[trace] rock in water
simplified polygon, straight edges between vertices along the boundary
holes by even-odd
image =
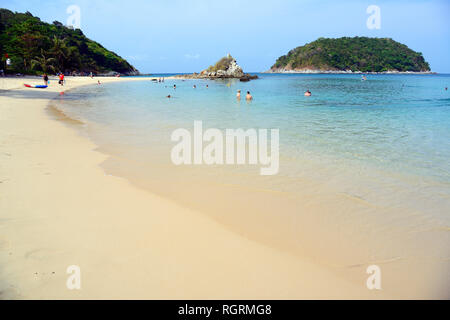
[[[228,69],[226,72],[227,75],[235,77],[241,77],[245,74],[244,73],[241,67],[237,64],[236,60],[229,55],[229,58],[231,58],[231,62],[229,64]]]
[[[199,74],[196,73],[188,75],[183,75],[177,76],[181,78],[198,79],[219,79],[230,78],[245,79],[242,81],[247,81],[258,78],[257,76],[253,76],[249,74],[245,74],[242,68],[238,65],[236,60],[229,54],[221,59],[214,65],[204,70]]]

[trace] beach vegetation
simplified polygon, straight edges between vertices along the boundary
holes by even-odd
[[[54,64],[57,62],[56,58],[50,58],[46,57],[46,56],[43,49],[41,49],[41,55],[36,57],[34,57],[36,58],[31,60],[31,66],[33,70],[37,67],[38,67],[45,73],[55,72],[56,68]]]
[[[231,55],[229,55],[227,56],[222,58],[214,65],[210,66],[207,70],[209,72],[216,72],[220,70],[225,71],[227,71],[231,63],[234,59]]]
[[[409,48],[405,45],[388,38],[350,37],[336,38],[320,38],[315,41],[291,50],[288,54],[280,57],[272,67],[272,69],[300,70],[304,69],[330,71],[345,71],[350,70],[354,72],[378,72],[395,71],[404,72],[408,71],[413,72],[426,72],[430,71],[430,67],[420,52],[416,52]]]
[[[138,72],[135,68],[124,59],[113,52],[108,50],[98,43],[87,38],[80,29],[75,29],[64,26],[61,22],[55,21],[50,24],[42,21],[30,13],[19,13],[4,9],[0,9],[0,52],[3,65],[7,54],[13,63],[6,70],[10,73],[37,74],[44,72],[43,67],[47,67],[47,71],[55,69],[51,72],[76,73],[108,73],[112,71],[125,74]]]

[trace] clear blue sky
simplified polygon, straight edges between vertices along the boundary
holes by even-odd
[[[279,56],[285,54],[291,49],[322,37],[360,36],[381,37],[390,37],[423,54],[434,72],[450,73],[450,1],[446,0],[240,0],[215,0],[77,0],[0,0],[0,7],[21,12],[29,11],[47,22],[59,21],[66,23],[68,16],[66,10],[69,5],[78,5],[81,10],[81,29],[89,37],[125,58],[142,72],[150,73],[165,72],[189,72],[200,71],[228,53],[232,54],[246,72],[267,71]],[[369,16],[366,12],[367,7],[373,4],[381,7],[381,30],[369,30],[365,24]]]

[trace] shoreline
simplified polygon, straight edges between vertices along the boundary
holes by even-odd
[[[52,85],[49,90],[29,89],[15,89],[1,92],[1,142],[0,157],[2,164],[0,188],[3,196],[0,202],[2,236],[0,238],[0,299],[132,299],[305,299],[386,298],[386,294],[368,291],[363,282],[353,284],[306,257],[299,257],[234,233],[225,226],[197,211],[177,204],[136,187],[123,178],[106,175],[100,165],[109,157],[96,151],[97,146],[71,128],[50,118],[46,111],[49,101],[59,93],[62,87]],[[116,81],[152,81],[148,78],[68,78],[64,91],[86,85],[95,85],[98,79],[104,83]],[[80,265],[82,274],[82,291],[70,291],[64,286],[67,279],[66,268],[71,265]],[[23,79],[12,79],[6,88],[19,88]]]

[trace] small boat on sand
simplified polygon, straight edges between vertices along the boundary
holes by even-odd
[[[30,88],[35,88],[44,89],[48,87],[49,86],[43,85],[37,85],[33,86],[28,84],[24,84],[25,87]]]

